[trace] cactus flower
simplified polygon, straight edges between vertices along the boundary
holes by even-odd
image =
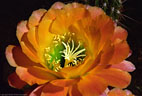
[[[34,11],[28,20],[20,22],[17,27],[17,32],[16,34],[20,44],[20,46],[9,45],[6,49],[6,57],[8,61],[11,66],[16,67],[16,72],[11,74],[8,79],[9,85],[20,89],[27,85],[32,85],[36,84],[39,86],[34,90],[32,91],[30,95],[45,96],[98,96],[103,93],[105,89],[109,86],[124,88],[128,86],[131,80],[131,76],[128,72],[132,72],[135,68],[132,63],[128,61],[123,61],[128,57],[130,50],[129,46],[126,41],[127,35],[126,30],[121,27],[116,25],[112,19],[108,16],[105,13],[102,9],[97,7],[75,3],[64,4],[60,2],[56,2],[49,10],[41,9]]]

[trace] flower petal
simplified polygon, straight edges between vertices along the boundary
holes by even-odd
[[[102,78],[107,81],[108,84],[115,87],[123,88],[127,87],[130,83],[131,79],[131,75],[127,72],[117,69],[113,68],[108,68],[110,69],[104,69],[99,71],[101,72],[97,72],[96,75]]]
[[[114,32],[114,24],[113,20],[108,17],[109,16],[104,15],[100,16],[95,20],[96,22],[96,27],[97,25],[100,30],[101,34],[101,38],[99,46],[100,46],[100,50],[104,47],[105,43],[107,43],[110,39],[112,36]]]
[[[42,92],[44,86],[42,85],[40,86],[39,86],[30,93],[29,96],[41,96],[41,92]]]
[[[111,60],[110,59],[110,64],[117,64],[121,62],[128,57],[129,51],[129,49],[130,51],[129,46],[126,41],[120,41],[118,40],[119,43],[115,44],[114,47],[115,45],[114,52],[114,53]]]
[[[8,81],[9,85],[15,88],[21,89],[22,88],[26,85],[27,85],[27,83],[23,81],[19,78],[15,72],[11,74],[8,76]]]
[[[53,38],[55,35],[51,33],[50,32],[50,28],[52,24],[53,20],[49,19],[48,17],[48,13],[46,13],[39,25],[37,32],[38,30],[38,39],[39,45],[40,47],[44,47],[44,48],[48,47],[53,39]]]
[[[104,79],[100,78],[100,77],[88,74],[89,75],[87,75],[81,78],[83,79],[79,81],[81,82],[78,83],[78,86],[80,93],[84,95],[85,96],[98,96],[102,94],[107,87],[107,85]]]
[[[46,12],[46,10],[44,9],[37,9],[39,10],[33,11],[33,12],[29,19],[28,24],[29,29],[30,28],[34,27],[38,25],[42,17]]]
[[[111,40],[114,42],[115,42],[115,40],[119,38],[119,39],[124,40],[126,40],[127,36],[128,35],[126,30],[119,26],[118,25],[115,29],[113,36]]]
[[[59,79],[51,81],[51,84],[62,87],[64,87],[72,85],[78,82],[80,80],[78,79]]]
[[[55,2],[51,7],[51,8],[56,9],[61,9],[66,5],[64,3],[60,2]]]
[[[74,23],[82,18],[86,15],[87,15],[87,10],[86,12],[85,8],[74,8],[72,9],[67,11],[65,10],[61,10],[55,11],[56,15],[56,18],[53,23],[51,27],[51,32],[53,33],[60,34],[64,35],[62,34],[69,32],[68,27],[72,25]],[[75,14],[77,15],[74,15]]]
[[[132,72],[136,69],[134,65],[129,61],[123,60],[125,61],[120,62],[122,63],[112,65],[111,67],[114,68],[120,69],[124,71],[131,72]]]
[[[33,27],[31,28],[30,28],[27,35],[27,40],[28,38],[29,43],[31,43],[35,50],[36,51],[37,51],[39,47],[37,37],[37,27]]]
[[[52,83],[47,83],[43,89],[41,95],[42,96],[67,96],[68,88],[66,87],[61,87],[50,84]]]
[[[69,90],[69,96],[81,96],[83,95],[79,92],[78,87],[76,84],[74,85],[72,85]]]
[[[16,34],[19,41],[21,41],[21,39],[25,32],[26,34],[28,31],[27,25],[27,21],[21,21],[17,26],[17,30]]]
[[[9,45],[6,49],[6,57],[10,65],[14,67],[21,66],[25,67],[30,66],[40,66],[42,65],[33,62],[23,53],[20,47],[12,46],[14,45]]]
[[[118,88],[115,88],[111,90],[108,94],[108,96],[135,96],[130,92],[132,91],[127,90],[123,90]]]
[[[27,36],[27,37],[29,41],[37,51],[38,48],[38,42],[37,31],[37,27],[39,24],[42,18],[46,12],[46,10],[44,9],[40,9],[35,11],[34,11],[30,17],[28,23],[29,30]]]
[[[15,46],[13,45],[9,45],[6,49],[6,50],[5,54],[9,64],[14,67],[18,66],[17,65],[14,59],[13,60],[13,55],[12,51]]]
[[[103,10],[101,8],[97,7],[93,7],[89,6],[89,8],[87,5],[87,8],[89,12],[90,13],[92,18],[95,19],[96,19],[96,17],[100,15],[105,14]]]
[[[25,67],[17,67],[16,70],[17,75],[21,78],[20,79],[26,82],[30,85],[32,85],[36,83],[39,84],[43,84],[49,81],[49,80],[53,80],[58,78],[54,75],[50,73],[39,67],[32,66],[34,67],[23,68]]]
[[[102,48],[102,53],[101,58],[100,65],[108,65],[110,60],[111,60],[114,53],[114,46],[112,45],[111,44],[110,40],[107,44],[106,42],[103,49]]]
[[[88,57],[86,60],[85,59],[83,64],[78,66],[68,67],[62,69],[59,71],[66,74],[62,74],[64,75],[64,78],[76,78],[82,76],[80,75],[84,75],[84,73],[85,73],[90,69],[96,65],[96,61],[94,64],[92,60],[92,59]],[[88,65],[93,65],[91,66]]]
[[[108,94],[108,96],[127,96],[125,93],[125,92],[118,88],[115,88],[111,90]]]
[[[39,63],[39,58],[37,56],[37,52],[34,47],[30,42],[28,39],[28,36],[27,38],[28,33],[26,33],[22,36],[20,44],[24,53],[33,61],[37,63]]]
[[[26,46],[26,43],[22,42],[20,43],[21,45],[22,50],[27,57],[31,60],[36,63],[39,63],[39,59],[36,54],[36,52],[30,50],[29,47]]]

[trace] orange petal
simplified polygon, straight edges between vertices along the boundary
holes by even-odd
[[[33,53],[26,45],[24,42],[20,42],[22,50],[27,57],[31,60],[36,63],[39,63],[39,59],[36,54],[36,52]]]
[[[81,96],[83,95],[79,92],[78,87],[76,84],[72,86],[71,86],[69,90],[69,96]]]
[[[41,95],[42,96],[67,96],[68,88],[66,87],[61,87],[50,84],[52,83],[47,83],[43,89]]]
[[[129,61],[123,60],[125,61],[120,62],[122,63],[112,65],[111,67],[114,68],[120,69],[124,71],[131,72],[132,72],[136,69],[134,65]]]
[[[127,36],[128,35],[126,30],[119,26],[118,25],[115,29],[113,36],[111,40],[114,42],[115,40],[119,38],[119,39],[124,40],[126,40]]]
[[[89,75],[87,75],[81,78],[83,79],[79,81],[81,82],[78,83],[78,86],[80,93],[84,95],[85,96],[98,96],[102,94],[107,87],[107,85],[104,79],[100,78],[100,77],[88,74]]]
[[[81,65],[72,67],[67,67],[60,70],[60,72],[66,73],[62,75],[64,75],[64,78],[75,78],[79,77],[85,73],[87,72],[85,71],[87,71],[91,68],[89,67],[93,67],[88,65],[94,65],[95,67],[95,65],[92,60],[91,58],[85,58],[87,59],[83,61],[85,62]]]
[[[37,51],[39,47],[37,37],[37,27],[33,27],[29,29],[27,36],[27,38],[30,44],[31,42],[32,46],[33,47],[34,47],[35,51]]]
[[[33,11],[33,12],[29,19],[28,23],[28,27],[31,28],[37,26],[42,18],[42,17],[46,12],[46,10],[44,9],[40,9]]]
[[[108,94],[108,96],[135,96],[128,90],[124,90],[117,88],[115,88],[111,90]]]
[[[104,52],[102,52],[100,64],[103,65],[108,65],[110,60],[111,60],[114,53],[114,46],[111,45],[111,42],[109,42],[105,44],[103,50],[102,51]]]
[[[127,87],[130,83],[131,79],[131,75],[127,72],[117,69],[113,68],[108,68],[110,69],[104,69],[99,71],[101,72],[96,73],[96,75],[102,78],[107,81],[108,84],[115,87],[123,88]]]
[[[13,52],[12,51],[15,46],[13,45],[9,45],[6,49],[6,50],[5,54],[8,61],[11,66],[16,67],[17,65],[13,57]]]
[[[51,81],[51,84],[62,87],[64,87],[72,85],[78,82],[80,80],[78,79],[59,79]]]
[[[16,72],[17,74],[20,78],[21,79],[26,82],[30,85],[32,85],[36,83],[39,84],[43,84],[49,81],[49,80],[53,80],[57,78],[56,76],[50,73],[49,73],[43,69],[38,67],[32,66],[34,67],[23,68],[25,67],[18,67],[16,68]]]
[[[108,39],[109,41],[112,36],[114,32],[114,24],[113,20],[108,17],[109,16],[103,15],[105,16],[101,15],[103,16],[99,16],[100,18],[99,17],[97,22],[99,22],[95,24],[99,24],[95,26],[98,26],[100,29],[101,35],[100,46],[99,44],[100,47],[100,51],[102,47],[103,49],[103,45],[104,46],[107,41],[108,43]],[[102,20],[101,21],[101,19],[102,19]],[[101,24],[102,23],[104,24]]]
[[[39,86],[30,93],[29,96],[41,96],[41,92],[42,92],[44,86],[42,85],[40,86]]]
[[[48,17],[48,13],[46,13],[39,25],[38,28],[37,32],[38,30],[38,42],[40,47],[43,48],[41,47],[45,48],[49,46],[50,46],[51,42],[52,41],[54,36],[56,36],[54,34],[50,33],[50,28],[52,24],[53,20],[49,19]]]
[[[9,45],[6,49],[6,57],[10,65],[14,67],[19,66],[25,66],[23,67],[32,66],[40,66],[40,64],[35,63],[30,60],[22,51],[20,47],[12,46],[14,45]]]
[[[19,78],[15,72],[11,74],[8,76],[8,81],[9,85],[15,88],[21,89],[22,88],[26,85],[27,85],[27,83],[23,81]]]
[[[84,8],[86,7],[82,4],[75,2],[71,3],[69,3],[64,6],[64,10],[68,11],[73,9],[76,8]]]
[[[21,39],[25,32],[26,34],[28,31],[27,25],[27,21],[21,21],[17,26],[17,30],[16,34],[19,41],[21,41]]]
[[[130,51],[129,46],[126,41],[119,41],[121,42],[114,45],[115,46],[114,53],[110,62],[110,64],[117,64],[121,62],[128,57],[129,51],[129,49]]]
[[[55,2],[51,7],[51,8],[56,9],[61,9],[66,5],[64,3],[60,2]]]
[[[127,96],[124,91],[118,88],[114,88],[116,89],[112,89],[108,94],[108,96]]]
[[[56,11],[56,18],[53,23],[51,27],[51,32],[54,33],[59,34],[63,34],[69,32],[68,27],[72,24],[84,17],[85,17],[86,13],[87,15],[85,8],[74,8],[72,9],[67,11],[65,10],[60,10]]]
[[[28,39],[27,34],[28,33],[25,33],[22,38],[20,44],[24,53],[33,61],[37,63],[39,63],[39,58],[37,56],[37,52],[34,48],[33,46]]]
[[[40,9],[35,11],[34,11],[30,17],[29,20],[28,24],[29,28],[30,28],[28,32],[27,37],[29,41],[37,51],[38,47],[38,43],[37,30],[37,24],[38,26],[42,18],[46,12],[46,10],[44,9]]]
[[[97,7],[93,7],[90,6],[86,8],[89,10],[89,14],[90,13],[92,18],[95,19],[96,19],[96,17],[101,15],[104,14],[105,14],[103,10],[101,8]]]

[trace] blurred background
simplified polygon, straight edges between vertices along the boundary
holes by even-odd
[[[8,85],[7,79],[8,75],[15,71],[15,68],[11,67],[8,63],[5,57],[5,48],[9,45],[19,45],[18,41],[16,37],[16,27],[19,21],[20,22],[22,20],[27,20],[33,11],[40,8],[44,8],[48,10],[52,4],[56,2],[57,0],[2,0],[0,2],[0,95],[3,94],[23,94],[23,91],[13,88]],[[140,0],[123,0],[123,6],[121,19],[119,24],[126,29],[127,29],[128,33],[128,42],[132,51],[132,55],[127,59],[130,61],[136,66],[136,70],[135,71],[131,73],[132,77],[132,81],[130,85],[129,85],[127,89],[131,90],[136,96],[142,96],[142,13],[142,6]],[[77,2],[81,2],[84,0],[58,0],[59,1],[63,1],[61,2],[67,3],[75,1]]]

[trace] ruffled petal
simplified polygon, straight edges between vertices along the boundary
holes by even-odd
[[[108,84],[115,87],[123,88],[127,87],[130,83],[131,79],[131,75],[127,72],[117,69],[113,68],[108,68],[110,69],[104,69],[99,71],[101,72],[93,73],[107,81]]]
[[[23,81],[19,78],[15,72],[11,74],[8,76],[8,81],[9,85],[15,88],[21,89],[22,88],[26,85],[27,85],[27,83]]]
[[[120,62],[122,63],[112,65],[111,67],[114,68],[120,69],[124,71],[131,72],[132,72],[136,69],[134,65],[129,61],[123,60],[125,61]]]
[[[35,83],[39,84],[43,84],[51,80],[57,79],[57,77],[51,73],[48,72],[42,68],[33,66],[34,67],[23,68],[25,67],[17,67],[16,70],[17,75],[21,78],[20,79],[26,82],[30,85],[37,84]]]
[[[81,78],[83,79],[79,81],[81,82],[78,83],[78,86],[80,93],[84,95],[85,96],[98,96],[102,94],[107,87],[107,85],[104,79],[100,78],[100,77],[88,74],[89,75],[87,75]]]
[[[20,47],[12,46],[14,45],[9,45],[6,49],[6,57],[10,65],[14,67],[21,66],[25,67],[32,66],[40,66],[42,65],[33,62],[23,53]]]
[[[28,31],[27,25],[27,21],[22,21],[17,25],[17,29],[16,34],[19,41],[21,41],[21,39],[25,32],[26,34]]]
[[[56,86],[50,83],[47,83],[43,89],[41,95],[42,96],[67,96],[68,88],[69,87],[64,87]]]

